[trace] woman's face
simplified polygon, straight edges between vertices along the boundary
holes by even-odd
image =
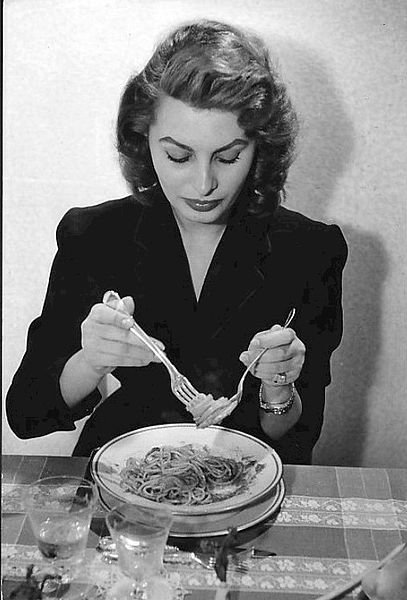
[[[239,194],[252,164],[255,148],[255,142],[249,139],[238,124],[236,114],[218,110],[197,109],[169,96],[164,96],[158,106],[155,120],[149,130],[149,144],[154,167],[163,190],[181,224],[187,225],[194,223],[208,224],[225,223],[231,208]]]

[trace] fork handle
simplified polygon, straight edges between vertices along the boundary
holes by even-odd
[[[130,330],[136,336],[164,363],[167,368],[177,375],[179,374],[177,370],[165,354],[153,341],[148,335],[127,311],[123,302],[118,293],[113,291],[108,291],[103,298],[103,303],[110,307],[109,301],[112,297],[119,302],[118,306],[114,309],[131,317],[133,321],[133,324]]]
[[[130,330],[133,334],[137,336],[169,369],[173,370],[176,374],[178,373],[176,369],[165,354],[151,339],[141,327],[135,322],[133,317],[133,324]]]

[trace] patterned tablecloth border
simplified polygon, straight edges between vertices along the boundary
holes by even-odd
[[[305,496],[301,495],[290,495],[285,498],[277,515],[273,519],[274,525],[333,528],[348,529],[394,530],[407,530],[407,501],[390,499],[342,498]],[[22,495],[26,484],[11,484],[3,483],[2,488],[2,514],[17,513],[25,513],[22,503]],[[100,507],[99,512],[102,517],[105,510]]]
[[[373,565],[374,561],[340,559],[323,559],[312,557],[283,556],[248,560],[248,571],[241,573],[233,569],[228,571],[227,583],[228,589],[252,592],[285,592],[307,594],[323,594],[343,584]],[[166,565],[167,578],[177,593],[177,598],[182,598],[186,590],[201,589],[216,589],[225,586],[218,579],[214,570],[208,570],[196,563],[186,561],[185,564],[172,564]],[[9,579],[24,578],[28,564],[35,564],[34,574],[43,571],[46,563],[35,546],[2,544],[2,576]],[[123,576],[116,565],[104,562],[100,553],[93,549],[86,549],[86,572],[82,578],[83,582],[91,582],[98,587],[101,596]]]

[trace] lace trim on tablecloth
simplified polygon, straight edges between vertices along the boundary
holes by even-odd
[[[351,528],[379,530],[401,530],[407,529],[407,501],[390,499],[382,500],[359,498],[335,498],[291,495],[285,498],[278,514],[271,519],[275,525],[298,526],[326,527],[345,529]],[[2,507],[3,513],[24,513],[21,498],[25,486],[20,484],[2,484]],[[106,513],[100,507],[100,517]]]
[[[228,570],[227,583],[228,589],[262,592],[281,591],[297,593],[323,594],[343,584],[373,565],[375,561],[336,559],[323,559],[308,557],[293,557],[285,556],[248,560],[248,571],[243,573],[233,570]],[[188,589],[219,589],[225,586],[217,577],[215,571],[206,569],[198,564],[186,561],[185,564],[165,565],[166,575],[174,591],[174,600],[182,600]],[[35,564],[34,575],[45,568],[45,562],[37,548],[31,546],[2,544],[2,557],[3,577],[11,579],[24,577],[29,563]],[[93,549],[86,549],[86,572],[83,576],[82,582],[91,581],[98,589],[98,595],[102,600],[108,590],[123,577],[116,564],[108,564],[102,560],[102,556]]]
[[[380,500],[360,498],[347,498],[341,499],[335,498],[300,496],[287,496],[284,501],[282,507],[275,520],[275,524],[299,526],[326,527],[345,529],[352,528],[358,529],[387,530],[396,530],[407,529],[407,501],[390,499],[386,500]]]

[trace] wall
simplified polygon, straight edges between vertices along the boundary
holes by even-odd
[[[94,203],[127,194],[113,149],[114,123],[120,90],[131,72],[142,67],[159,35],[179,21],[204,16],[227,20],[253,28],[266,38],[278,60],[303,125],[297,159],[290,175],[288,204],[312,217],[341,225],[351,248],[344,281],[345,331],[343,342],[333,359],[334,382],[329,389],[324,430],[315,455],[320,464],[406,466],[407,407],[405,379],[406,363],[406,224],[405,201],[407,54],[406,49],[407,5],[402,1],[357,0],[256,0],[156,1],[124,0],[7,0],[5,4],[4,202],[3,397],[24,350],[27,325],[40,311],[55,246],[54,233],[58,221],[69,207]],[[3,452],[70,454],[78,433],[59,433],[37,440],[20,441],[12,434],[4,420]]]

